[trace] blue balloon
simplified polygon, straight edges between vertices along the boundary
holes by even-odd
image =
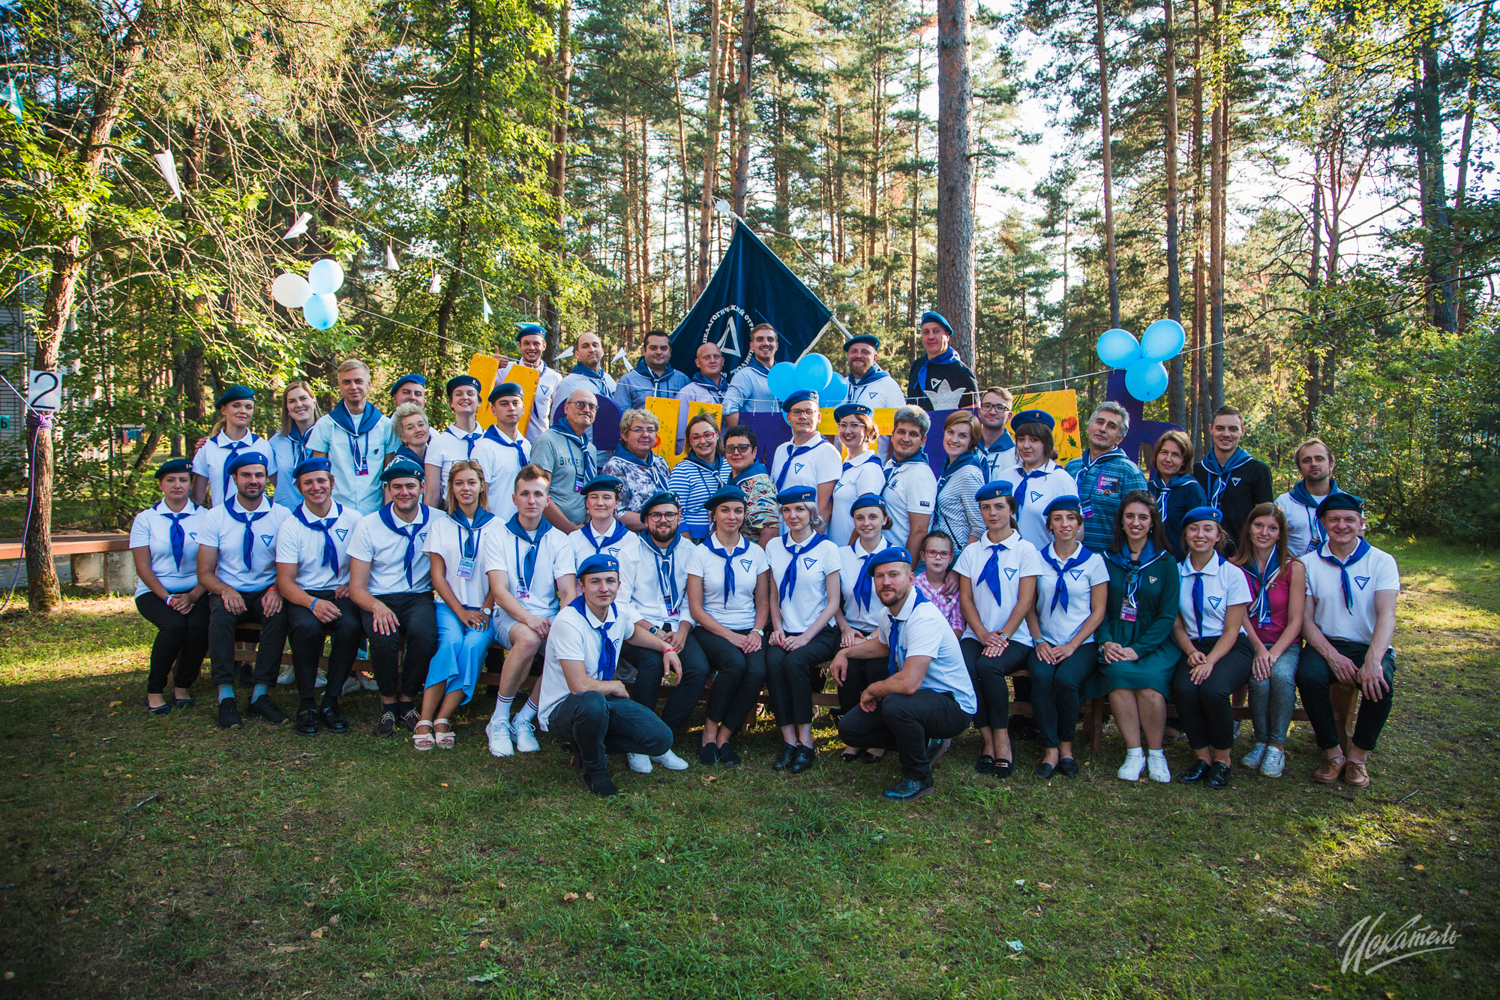
[[[842,374],[835,371],[826,386],[819,393],[819,407],[832,407],[837,406],[844,402],[847,396],[849,387],[847,380]]]
[[[1153,400],[1161,396],[1167,390],[1169,379],[1168,372],[1164,365],[1160,362],[1142,358],[1135,361],[1127,367],[1125,379],[1126,389],[1133,397],[1143,402]]]
[[[769,371],[768,380],[769,390],[776,399],[783,400],[799,388],[796,366],[792,363],[783,361],[773,365]]]
[[[1162,319],[1154,322],[1145,329],[1141,338],[1142,357],[1151,361],[1164,362],[1170,360],[1181,352],[1185,344],[1185,330],[1179,322],[1171,319]]]
[[[804,356],[796,363],[797,388],[820,393],[828,383],[833,373],[832,365],[823,354],[812,353]]]
[[[1140,344],[1132,334],[1122,329],[1116,328],[1105,331],[1099,338],[1096,345],[1097,353],[1102,363],[1111,368],[1127,368],[1134,361],[1142,357]]]
[[[327,330],[337,323],[339,316],[339,308],[336,298],[330,294],[313,294],[303,306],[303,314],[306,321],[312,328],[319,330]]]

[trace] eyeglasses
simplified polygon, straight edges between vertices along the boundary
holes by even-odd
[[[980,403],[980,410],[984,412],[1008,412],[1011,408],[1005,404],[1000,404]]]
[[[701,443],[716,440],[718,436],[716,431],[708,431],[690,435],[689,440],[693,443]]]
[[[724,449],[727,454],[738,454],[748,452],[752,450],[753,446],[747,442],[735,444],[726,444]]]
[[[592,412],[598,409],[597,403],[578,401],[571,401],[568,405],[574,406],[580,410]]]

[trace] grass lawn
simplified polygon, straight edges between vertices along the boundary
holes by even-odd
[[[966,734],[937,772],[938,794],[907,808],[878,799],[895,766],[842,765],[831,751],[805,776],[776,776],[766,767],[779,741],[768,718],[740,743],[745,767],[634,776],[612,761],[623,796],[608,802],[587,796],[554,743],[537,755],[497,762],[483,746],[482,713],[458,729],[458,749],[416,755],[406,739],[373,740],[374,695],[346,698],[353,733],[309,739],[250,720],[239,733],[216,730],[207,680],[199,681],[197,707],[157,719],[141,710],[150,630],[126,599],[74,600],[50,623],[10,614],[0,620],[0,836],[0,996],[740,997],[1469,998],[1500,995],[1496,697],[1500,578],[1493,556],[1422,542],[1389,542],[1403,568],[1396,706],[1362,793],[1310,783],[1317,752],[1305,723],[1291,734],[1288,774],[1274,781],[1240,770],[1228,791],[1117,781],[1122,744],[1112,728],[1077,780],[1032,781],[1037,745],[1019,742],[1016,776],[1005,784],[971,772],[978,734]],[[1456,947],[1392,964],[1371,975],[1340,972],[1340,939],[1355,921],[1385,912],[1384,930],[1413,917],[1458,933]],[[1168,751],[1176,774],[1190,755],[1181,741]],[[817,735],[837,746],[825,718]]]

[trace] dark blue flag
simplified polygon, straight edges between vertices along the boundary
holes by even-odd
[[[691,310],[672,334],[672,367],[689,374],[696,371],[695,354],[701,343],[716,342],[725,354],[724,372],[731,372],[750,357],[750,328],[765,321],[775,326],[780,340],[775,361],[796,361],[829,325],[839,326],[831,312],[801,280],[741,221],[736,219],[734,237],[718,268]]]

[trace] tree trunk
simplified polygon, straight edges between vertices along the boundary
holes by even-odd
[[[664,4],[671,59],[678,143],[679,163],[683,180],[682,206],[683,220],[684,273],[684,313],[690,300],[694,274],[693,249],[691,238],[691,208],[687,193],[692,188],[692,177],[689,170],[685,134],[684,111],[674,25],[670,2]]]
[[[1178,98],[1175,43],[1175,0],[1164,0],[1165,81],[1166,103],[1165,128],[1166,232],[1168,315],[1173,320],[1181,321],[1181,302],[1178,217]],[[1185,403],[1183,377],[1183,359],[1180,353],[1170,362],[1168,404],[1169,420],[1179,425],[1185,425]]]
[[[745,201],[748,186],[750,123],[753,100],[751,89],[752,79],[753,47],[755,27],[755,0],[744,1],[739,67],[738,150],[732,202],[735,213],[743,218],[746,210]]]
[[[710,30],[708,59],[709,67],[707,123],[702,168],[702,184],[699,225],[699,242],[695,298],[701,294],[709,279],[710,244],[720,127],[721,95],[720,71],[721,59],[721,16],[719,0],[708,0],[708,15]]]
[[[1417,104],[1418,140],[1422,148],[1420,183],[1426,232],[1424,251],[1427,277],[1431,292],[1431,323],[1440,329],[1452,332],[1457,328],[1453,283],[1448,267],[1451,251],[1447,246],[1451,229],[1451,217],[1445,189],[1443,127],[1440,98],[1441,78],[1435,38],[1437,24],[1434,19],[1428,24],[1420,52],[1420,85]]]
[[[970,64],[970,40],[971,0],[938,0],[938,90],[939,112],[936,298],[938,309],[953,326],[952,347],[970,364],[974,363],[975,292],[974,215],[972,192],[971,126],[973,94]]]
[[[1314,180],[1310,214],[1312,243],[1308,274],[1309,305],[1306,323],[1308,346],[1306,358],[1307,372],[1304,388],[1304,431],[1309,436],[1315,432],[1317,411],[1320,404],[1319,383],[1321,351],[1316,341],[1318,330],[1317,318],[1318,314],[1317,294],[1320,286],[1323,196],[1321,172],[1322,164],[1322,149],[1314,148]]]
[[[1104,220],[1106,247],[1106,268],[1111,328],[1120,327],[1120,315],[1116,250],[1112,203],[1112,150],[1109,90],[1109,70],[1103,0],[1095,0],[1096,12],[1096,44],[1099,67]]]
[[[1483,64],[1486,37],[1491,4],[1487,1],[1482,9],[1477,32],[1475,53],[1472,58],[1454,197],[1454,212],[1457,216],[1464,209],[1473,124],[1479,95],[1479,67]],[[1467,326],[1468,319],[1461,296],[1462,262],[1466,234],[1461,222],[1454,229],[1452,257],[1452,279],[1455,296],[1456,325],[1460,330]]]
[[[567,3],[558,7],[557,44],[554,80],[552,85],[553,97],[552,153],[548,171],[554,214],[553,246],[548,248],[561,268],[566,252],[566,150],[569,126],[572,59],[569,9]],[[561,343],[559,292],[554,276],[549,282],[542,308],[542,319],[548,331],[547,361],[553,361]]]
[[[1207,358],[1205,349],[1207,336],[1207,278],[1204,242],[1205,231],[1203,207],[1206,177],[1206,157],[1204,141],[1204,70],[1200,0],[1193,0],[1194,35],[1193,54],[1194,71],[1193,92],[1194,111],[1193,134],[1194,194],[1193,199],[1194,281],[1193,352],[1193,408],[1191,432],[1196,455],[1202,455],[1207,444],[1208,412]]]

